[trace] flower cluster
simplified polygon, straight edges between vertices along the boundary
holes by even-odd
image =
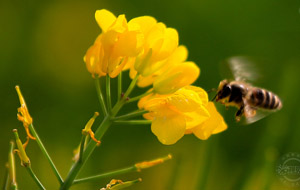
[[[129,70],[130,78],[137,80],[138,87],[145,87],[152,86],[148,94],[140,99],[138,105],[139,109],[148,111],[150,113],[144,114],[145,118],[152,121],[151,127],[153,132],[163,144],[173,144],[179,140],[183,135],[192,133],[201,139],[206,139],[212,134],[218,133],[228,128],[222,117],[217,111],[213,103],[208,101],[207,93],[203,89],[191,85],[198,77],[200,73],[200,68],[193,62],[187,61],[188,53],[186,46],[179,45],[178,33],[175,29],[167,27],[163,22],[157,22],[155,18],[148,16],[141,16],[127,21],[124,15],[115,16],[109,11],[103,9],[95,12],[96,20],[102,31],[96,39],[94,43],[88,50],[84,58],[88,71],[95,77],[100,77],[108,75],[111,79],[117,76],[124,70]]]

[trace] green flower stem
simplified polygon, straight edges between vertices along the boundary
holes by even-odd
[[[8,163],[5,164],[5,171],[4,176],[3,180],[4,178],[3,183],[2,190],[6,190],[9,189],[9,176],[8,172],[9,174],[8,169]]]
[[[132,102],[137,101],[142,98],[152,93],[154,91],[151,90],[149,91],[148,91],[145,93],[135,97],[131,98],[127,101],[125,102],[128,103]]]
[[[61,190],[65,190],[69,189],[71,185],[72,185],[74,180],[78,174],[83,165],[84,165],[95,148],[96,146],[96,142],[92,141],[89,141],[89,142],[84,150],[81,162],[77,161],[72,167],[65,181],[62,185],[60,189]],[[111,124],[110,116],[108,114],[104,119],[100,125],[97,129],[95,133],[95,138],[100,140]]]
[[[35,127],[31,124],[30,123],[29,128],[30,130],[33,135],[36,139],[36,141],[41,150],[47,159],[50,164],[51,167],[60,184],[63,184],[63,180],[56,167],[52,160],[43,144],[34,128]]]
[[[112,118],[113,121],[120,120],[125,120],[130,118],[135,117],[142,115],[146,113],[148,113],[148,111],[144,110],[138,110],[133,112],[120,116],[119,116]]]
[[[103,178],[112,177],[114,176],[123,174],[131,172],[137,172],[138,170],[138,168],[134,165],[129,167],[128,167],[113,171],[112,171],[105,173],[93,176],[88,177],[75,180],[73,184],[75,185],[76,184],[84,183],[86,182],[95,181],[99,180]]]
[[[100,85],[100,78],[98,77],[96,78],[95,79],[95,85],[97,93],[101,108],[104,114],[107,115],[108,111],[107,113],[106,105],[105,105],[103,96],[102,91]]]
[[[123,97],[123,99],[126,99],[130,94],[133,90],[136,85],[139,75],[137,74],[133,80],[131,82],[128,88]]]
[[[18,189],[16,179],[15,161],[14,152],[13,152],[14,150],[14,142],[12,141],[11,140],[10,145],[8,159],[9,162],[8,163],[9,179],[11,189],[15,189],[14,190]]]
[[[122,94],[122,72],[120,72],[118,76],[118,101],[120,101]]]
[[[152,123],[152,121],[148,120],[128,120],[130,121],[124,120],[125,121],[121,120],[119,121],[115,121],[113,122],[117,124],[130,125],[145,125],[145,124],[147,125]]]
[[[4,182],[2,188],[4,190],[10,190],[11,189],[10,186],[9,180],[10,181],[8,172],[8,168],[6,168],[5,171],[4,178]]]
[[[79,162],[82,162],[82,158],[84,150],[86,139],[87,136],[86,136],[82,134],[82,136],[80,145],[79,156],[79,160],[78,158]]]
[[[106,96],[107,104],[108,112],[110,113],[112,108],[111,99],[111,91],[110,86],[111,80],[110,82],[110,77],[107,73],[106,78]]]
[[[106,112],[105,117],[100,125],[97,129],[95,133],[95,138],[101,140],[103,136],[112,123],[111,119],[115,116],[125,103],[128,96],[131,93],[135,86],[139,75],[135,75],[137,76],[133,79],[124,95],[121,100],[117,102],[115,106],[112,109],[111,113],[108,114],[106,110],[105,114]],[[87,145],[83,153],[83,154],[81,162],[76,162],[72,167],[67,176],[65,181],[64,182],[61,186],[60,190],[68,190],[72,185],[75,179],[82,167],[86,162],[95,148],[96,146],[96,142],[92,141],[90,141]],[[103,100],[103,96],[101,95],[101,91],[99,82],[99,78],[97,78],[96,81],[96,86],[99,98],[101,104],[103,109],[105,108],[105,105]]]
[[[116,116],[118,112],[125,103],[126,103],[127,99],[127,98],[130,94],[134,88],[136,84],[137,80],[139,76],[140,75],[136,75],[134,79],[131,82],[128,88],[124,94],[120,101],[119,100],[113,108],[111,114],[112,117]]]
[[[39,180],[34,173],[31,167],[29,166],[27,167],[25,167],[31,176],[34,180],[37,185],[38,185],[39,189],[44,190],[45,189],[41,182]]]

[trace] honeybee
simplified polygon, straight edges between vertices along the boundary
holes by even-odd
[[[282,107],[282,103],[280,99],[277,95],[270,91],[257,87],[252,86],[250,83],[246,82],[248,79],[252,79],[257,77],[256,73],[251,72],[249,61],[244,57],[233,57],[229,59],[228,58],[227,63],[232,72],[234,76],[234,80],[231,81],[226,79],[221,81],[218,86],[217,93],[214,99],[227,107],[230,106],[234,106],[238,108],[238,110],[235,115],[236,121],[240,121],[242,116],[244,116],[247,123],[251,123],[256,121],[264,117],[263,114],[258,115],[257,112],[261,110],[269,112],[274,111],[280,110]]]

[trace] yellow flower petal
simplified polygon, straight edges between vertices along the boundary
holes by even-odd
[[[139,76],[137,84],[138,86],[144,88],[142,87],[146,87],[152,84],[153,84],[153,83],[155,80],[156,76],[154,75],[150,75],[146,77],[140,76]]]
[[[177,91],[169,97],[167,98],[167,102],[172,105],[176,107],[176,109],[177,109],[183,112],[190,112],[195,110],[199,108],[202,104],[201,99],[199,98],[197,93],[191,90],[188,90],[184,88],[182,88]]]
[[[126,31],[127,29],[128,31],[128,27],[126,18],[124,14],[120,15],[117,18],[108,29],[110,31],[114,31],[118,33],[122,33]]]
[[[203,106],[199,106],[201,107],[197,109],[192,112],[189,112],[185,113],[186,121],[186,128],[187,130],[195,127],[199,125],[205,121],[211,116],[207,109]]]
[[[171,64],[174,63],[179,63],[183,62],[187,59],[188,55],[188,51],[186,47],[182,45],[181,45],[177,47],[172,55],[169,57],[167,62]]]
[[[84,55],[84,60],[86,64],[87,70],[93,75],[97,74],[97,75],[101,76],[105,76],[107,74],[102,71],[102,66],[104,54],[104,51],[101,44],[97,42],[97,40],[101,38],[101,34],[97,39],[95,43],[95,44],[90,47],[87,51],[85,57]]]
[[[153,62],[160,61],[164,59],[165,59],[172,54],[178,45],[178,34],[176,30],[172,28],[166,28],[165,24],[161,23],[157,23],[154,27],[151,28],[147,37],[146,38],[146,44],[145,51],[149,50],[147,49],[152,49],[153,53],[152,54],[151,61]]]
[[[193,131],[194,135],[198,137],[200,139],[205,140],[207,139],[213,134],[221,132],[227,129],[227,126],[225,122],[224,121],[223,117],[219,114],[214,105],[214,103],[210,102],[208,102],[207,107],[207,109],[211,115],[211,117],[205,121],[203,123],[192,129],[191,130]]]
[[[164,36],[164,40],[161,46],[160,48],[159,46],[159,52],[156,56],[154,52],[154,58],[153,56],[154,61],[158,60],[162,60],[166,58],[172,54],[178,45],[178,33],[175,29],[171,28],[167,28],[165,31]]]
[[[178,140],[184,136],[186,126],[185,125],[185,117],[182,115],[166,107],[159,110],[163,112],[163,114],[159,114],[153,119],[151,127],[152,132],[154,133],[162,144],[169,145],[176,143]]]
[[[199,68],[195,63],[191,62],[184,62],[186,63],[177,64],[170,68],[168,71],[157,77],[153,84],[154,89],[156,93],[163,94],[168,94],[172,93],[176,91],[180,88],[191,84],[196,80],[200,73],[200,69]]]
[[[104,33],[105,32],[106,32],[111,25],[115,22],[116,18],[113,13],[112,13],[109,11],[105,9],[100,9],[102,10],[97,10],[95,14],[95,18],[98,24]]]
[[[141,33],[137,31],[128,31],[130,32],[126,32],[123,34],[118,36],[118,41],[115,43],[114,54],[121,56],[129,56],[131,57],[136,56],[140,53],[142,46],[143,38],[144,40],[142,33]]]
[[[208,102],[208,96],[207,92],[203,89],[199,87],[191,85],[183,87],[186,89],[191,90],[197,93],[202,102],[202,104],[206,106]]]
[[[128,23],[129,27],[133,27],[133,25],[137,25],[136,24],[140,26],[140,28],[144,35],[147,35],[150,29],[157,23],[156,19],[150,16],[140,16],[142,17],[138,17],[131,19]]]

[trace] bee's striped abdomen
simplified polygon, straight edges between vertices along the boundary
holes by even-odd
[[[250,101],[253,106],[260,107],[266,109],[280,109],[282,106],[281,100],[278,97],[278,96],[269,91],[263,89],[257,88],[253,88],[250,92]]]

